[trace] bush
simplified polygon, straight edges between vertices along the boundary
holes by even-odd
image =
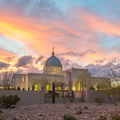
[[[113,120],[120,120],[120,115],[117,114],[113,116],[110,118]]]
[[[18,94],[14,95],[11,95],[11,94],[8,96],[4,95],[0,97],[0,102],[2,103],[2,107],[7,108],[11,106],[12,105],[16,105],[16,104],[20,99],[21,98],[16,95]]]
[[[63,117],[64,120],[78,120],[73,116],[68,114],[64,114]]]
[[[99,120],[107,120],[107,117],[100,115],[99,118],[100,116]]]
[[[52,91],[50,90],[47,92],[50,94],[52,94]]]
[[[61,97],[58,95],[54,97],[59,98]]]
[[[48,96],[48,98],[52,98],[52,96]]]
[[[82,114],[82,111],[80,107],[76,108],[75,107],[76,113],[77,114]]]
[[[0,109],[0,114],[2,114],[2,111]]]
[[[18,85],[17,90],[20,90],[20,87]]]
[[[86,107],[85,105],[85,109],[88,109],[87,105]]]
[[[104,99],[102,98],[96,98],[94,101],[100,105],[104,102]]]
[[[55,96],[59,96],[59,93],[55,93]]]
[[[90,90],[94,90],[96,89],[92,86],[88,89]]]

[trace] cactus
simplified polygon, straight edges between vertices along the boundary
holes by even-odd
[[[55,103],[55,83],[53,81],[52,88],[52,99],[54,105]]]

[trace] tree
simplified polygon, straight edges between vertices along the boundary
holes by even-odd
[[[46,86],[50,84],[49,79],[45,77],[42,77],[39,79],[36,78],[31,81],[29,85],[30,89],[32,89],[33,84],[35,88],[35,84],[39,85],[38,86],[38,89],[42,89],[42,88],[46,90]]]
[[[13,72],[11,71],[5,71],[1,73],[0,76],[0,82],[2,83],[0,83],[2,87],[6,88],[5,89],[11,86],[12,84],[12,78]]]
[[[39,81],[39,80],[35,78],[35,79],[32,80],[29,84],[29,90],[33,90],[33,85],[38,84],[38,88],[40,88]]]
[[[82,85],[83,89],[88,89],[95,86],[95,85],[99,83],[99,79],[96,77],[91,77],[90,74],[86,74],[78,76],[76,83],[78,81],[82,81]]]
[[[120,101],[120,83],[119,85],[120,79],[120,72],[113,69],[111,69],[108,71],[107,72],[106,76],[110,78],[111,78],[111,80],[112,84],[108,82],[105,83],[107,83],[106,86],[106,90],[103,91],[105,95],[107,95],[109,99],[109,103],[113,103],[113,104],[117,105],[117,101]]]
[[[46,86],[51,84],[50,83],[50,82],[48,78],[44,77],[42,77],[39,81],[39,83],[41,87],[41,90],[43,86],[43,90],[44,88],[46,91]]]

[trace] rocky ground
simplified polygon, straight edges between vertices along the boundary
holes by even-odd
[[[120,116],[120,105],[118,106],[117,106],[110,104],[106,104],[98,105],[95,103],[68,103],[67,105],[62,103],[58,103],[54,104],[49,104],[31,105],[19,105],[14,108],[2,109],[2,114],[0,114],[1,115],[3,115],[6,119],[10,120],[14,118],[18,118],[15,120],[63,120],[63,117],[61,117],[65,114],[70,114],[76,117],[77,119],[78,120],[98,120],[100,114],[101,115],[105,116],[109,119],[107,120],[110,120],[110,115],[113,114],[119,114]],[[79,112],[81,110],[82,110],[82,114],[77,114],[77,110]],[[89,107],[87,108],[89,109],[85,109],[85,106]]]

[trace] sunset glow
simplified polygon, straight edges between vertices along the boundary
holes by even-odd
[[[120,63],[120,16],[120,0],[97,0],[97,3],[93,0],[89,1],[83,0],[76,0],[72,1],[66,0],[66,2],[59,0],[0,0],[0,71],[10,70],[13,69],[17,73],[25,73],[32,72],[41,73],[44,63],[49,56],[50,58],[52,51],[52,47],[55,46],[55,54],[61,61],[63,66],[63,70],[73,67],[78,68],[82,68],[88,69],[93,75],[97,74],[101,75],[111,67],[114,66],[115,69],[119,69]]]

